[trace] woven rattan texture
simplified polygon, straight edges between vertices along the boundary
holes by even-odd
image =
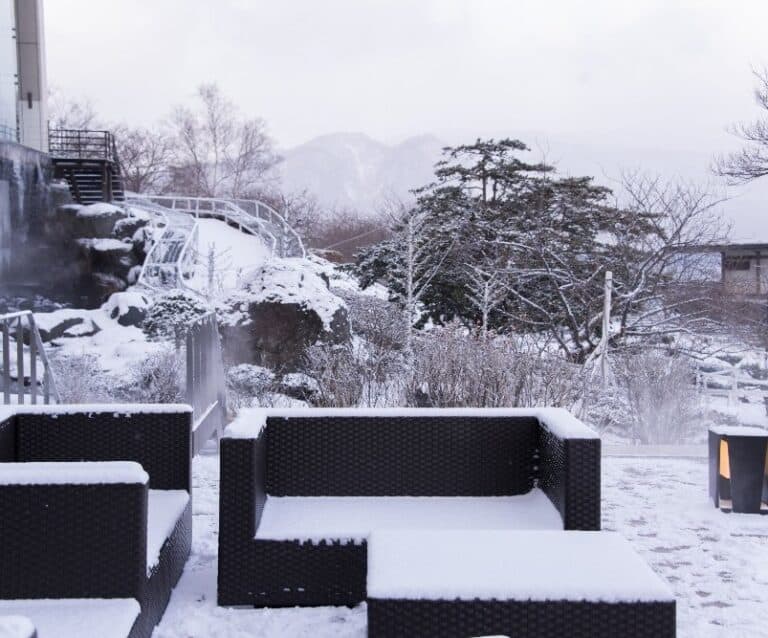
[[[676,630],[675,603],[620,603],[616,604],[567,601],[537,602],[527,601],[465,601],[385,600],[369,599],[367,607],[368,621],[368,638],[467,638],[471,636],[502,635],[519,638],[674,638]]]
[[[12,416],[5,419],[0,419],[0,462],[11,462],[16,460],[16,417]]]
[[[264,486],[264,437],[257,439],[222,439],[220,446],[219,534],[218,571],[218,603],[224,605],[253,604],[253,584],[254,572],[261,570],[255,563],[254,538],[266,497]]]
[[[599,530],[601,526],[601,458],[599,439],[560,439],[543,426],[540,430],[538,484],[557,508],[562,516],[565,530]]]
[[[47,414],[22,414],[17,416],[17,458],[21,461],[108,461],[112,460],[133,461],[140,463],[150,476],[150,489],[191,489],[191,414],[187,412],[171,413],[136,413],[125,415],[105,412],[87,414],[68,413],[54,416]]]
[[[146,575],[147,487],[140,484],[110,484],[106,485],[0,485],[0,598],[57,598],[118,597],[139,599]]]
[[[322,606],[355,606],[366,599],[367,547],[365,543],[303,543],[292,541],[275,541],[257,540],[252,542],[252,563],[257,568],[252,572],[250,583],[251,597],[247,602],[258,607]]]
[[[152,571],[150,578],[146,581],[140,601],[141,605],[141,613],[134,625],[129,638],[150,638],[155,627],[160,621],[168,604],[173,589],[180,578],[190,553],[192,534],[191,501],[177,522],[173,532],[162,547],[158,564]]]
[[[538,422],[532,418],[413,417],[383,418],[326,417],[322,418],[270,418],[267,427],[267,493],[274,495],[385,496],[408,495],[431,496],[489,496],[527,493],[533,487],[534,455],[538,442]]]

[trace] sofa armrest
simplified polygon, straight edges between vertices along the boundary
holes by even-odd
[[[601,441],[592,431],[567,413],[567,424],[574,427],[560,427],[559,420],[566,419],[560,411],[551,411],[552,415],[544,416],[540,422],[538,472],[538,484],[561,514],[565,530],[601,530]]]
[[[16,460],[16,418],[15,414],[9,411],[6,415],[0,411],[0,462],[11,462]]]
[[[0,469],[0,599],[52,598],[141,598],[146,576],[147,508],[147,475],[138,464],[122,462],[94,463],[6,463]]]
[[[17,461],[133,461],[140,464],[150,476],[150,489],[170,490],[175,489],[191,490],[192,428],[192,415],[190,407],[181,405],[89,406],[76,405],[70,411],[61,406],[33,408],[29,406],[19,408],[17,419]]]
[[[248,577],[243,578],[243,571],[249,574],[254,562],[254,539],[267,499],[265,463],[266,455],[266,435],[263,430],[253,438],[236,438],[225,436],[220,442],[219,534],[218,552],[217,596],[219,605],[239,604],[250,597],[242,591],[250,582]]]

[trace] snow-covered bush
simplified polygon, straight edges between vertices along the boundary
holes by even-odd
[[[694,373],[687,358],[654,350],[641,350],[625,354],[614,361],[614,370],[617,386],[622,391],[627,403],[627,413],[626,434],[643,444],[677,444],[685,441],[690,435],[702,416],[701,402],[694,385]]]
[[[113,402],[115,398],[110,391],[109,385],[106,381],[104,374],[99,365],[98,356],[94,354],[61,354],[53,350],[50,357],[54,378],[61,402],[67,404]]]
[[[227,404],[232,413],[237,413],[242,408],[256,404],[262,406],[267,405],[269,395],[275,391],[275,374],[267,368],[250,364],[242,364],[229,368],[226,373]]]
[[[175,403],[184,402],[184,383],[183,379],[184,367],[183,362],[172,346],[167,346],[150,355],[140,363],[133,368],[130,382],[126,389],[128,399],[140,403]]]
[[[183,340],[189,323],[208,312],[207,306],[190,295],[180,290],[173,290],[157,298],[154,303],[148,310],[142,324],[143,331],[151,338],[159,340],[166,339],[173,339],[177,345]]]
[[[572,407],[579,398],[581,387],[581,367],[565,362],[560,356],[525,349],[511,338],[485,338],[467,332],[463,327],[454,325],[422,334],[414,341],[413,371],[407,391],[407,401],[412,405],[429,405],[437,407],[510,407],[553,406]]]
[[[315,399],[315,404],[321,407],[351,407],[360,406],[362,401],[365,382],[365,364],[361,361],[352,345],[318,344],[307,349],[306,359],[307,371],[317,382],[317,391]]]

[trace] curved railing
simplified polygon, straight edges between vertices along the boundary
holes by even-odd
[[[274,254],[282,258],[291,257],[304,258],[306,255],[302,240],[296,232],[279,213],[265,203],[255,200],[179,196],[143,195],[139,199],[166,209],[191,215],[197,218],[210,218],[222,220],[243,232],[260,236],[271,248]],[[131,202],[131,197],[127,197],[127,201]]]
[[[136,283],[153,290],[170,287],[181,288],[198,295],[198,293],[186,283],[186,279],[193,269],[199,235],[198,223],[193,223],[187,232],[171,223],[165,208],[137,195],[126,196],[126,205],[141,209],[153,215],[154,235],[153,244],[146,256]]]

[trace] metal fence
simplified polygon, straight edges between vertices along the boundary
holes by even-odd
[[[211,312],[189,323],[186,339],[186,401],[192,406],[194,414],[193,448],[196,454],[214,435],[218,441],[222,433],[226,419],[226,392],[221,342],[215,313]]]
[[[2,335],[2,366],[0,370],[3,404],[22,403],[38,404],[40,395],[44,404],[60,401],[53,374],[32,311],[25,311],[0,315],[0,331]],[[42,364],[42,379],[37,364]]]
[[[56,159],[103,160],[115,162],[117,158],[115,139],[112,133],[106,130],[49,129],[49,154]]]

